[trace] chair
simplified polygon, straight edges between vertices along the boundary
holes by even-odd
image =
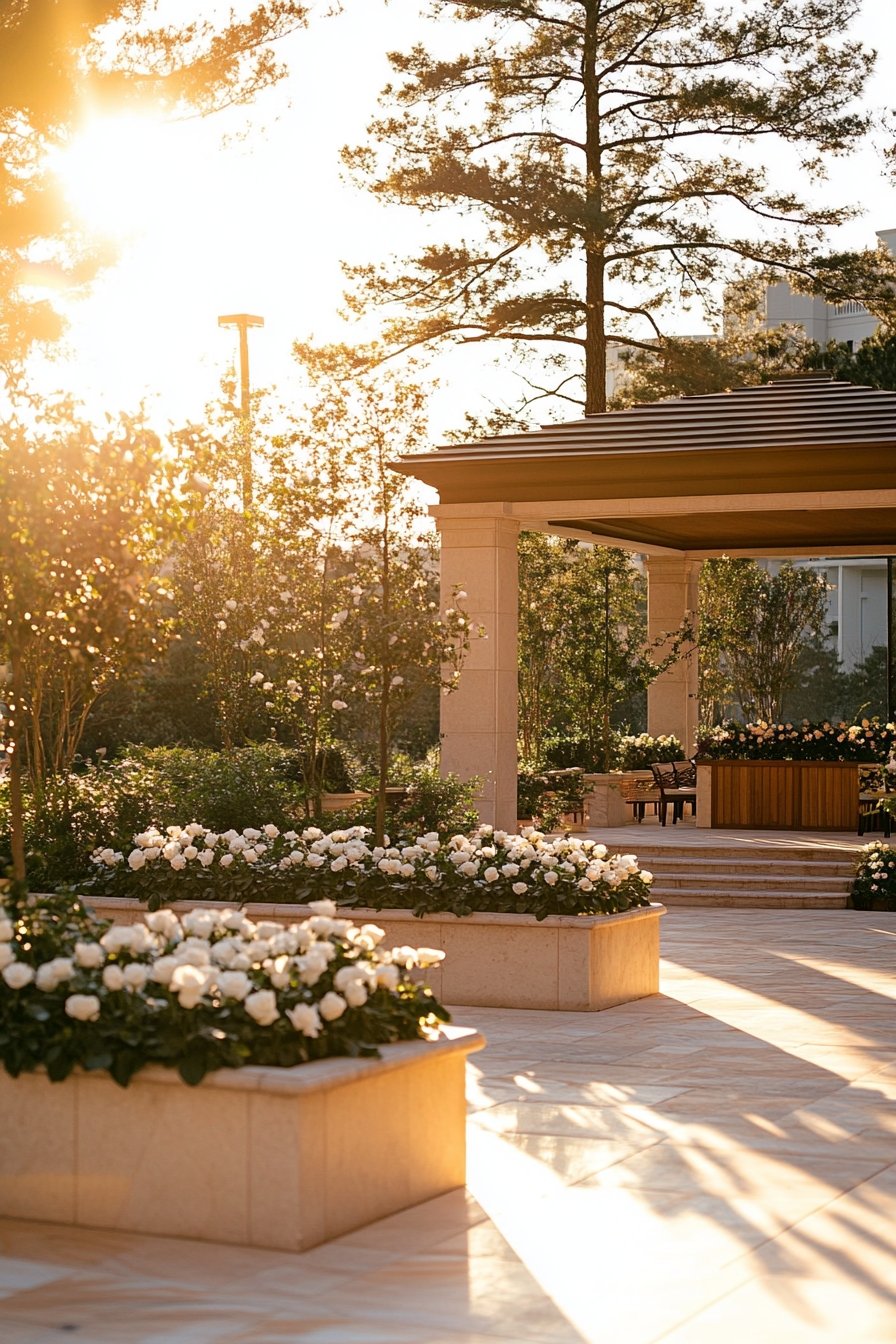
[[[619,785],[619,790],[625,804],[632,807],[634,819],[640,824],[643,820],[647,804],[652,804],[655,814],[658,813],[660,795],[654,779],[634,779],[623,776]]]
[[[687,779],[686,769],[694,770],[695,781],[695,769],[691,762],[679,762],[672,764],[652,764],[650,768],[653,774],[660,796],[659,806],[660,822],[664,827],[667,823],[668,807],[672,804],[674,824],[683,817],[685,803],[690,803],[696,813],[696,783],[679,785],[676,766],[682,770],[681,778]]]
[[[882,806],[884,799],[891,795],[886,788],[886,778],[879,770],[859,770],[859,798],[858,835],[862,836],[868,831],[880,829],[886,838],[890,838],[893,818],[890,810]]]

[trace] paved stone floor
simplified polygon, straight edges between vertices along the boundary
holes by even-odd
[[[0,1341],[4,1344],[54,1344],[62,1338],[108,1344],[491,1344],[496,1340],[556,1344],[894,1344],[896,1328],[896,915],[841,911],[676,910],[664,919],[663,995],[595,1015],[464,1009],[455,1018],[481,1026],[491,1042],[470,1069],[469,1188],[413,1209],[300,1256],[0,1220]],[[209,1179],[228,1180],[209,1153]]]

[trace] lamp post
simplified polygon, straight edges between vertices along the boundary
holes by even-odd
[[[242,500],[244,511],[251,507],[252,499],[252,446],[248,343],[248,329],[263,327],[265,322],[262,317],[245,313],[218,316],[218,327],[237,327],[239,334],[239,343],[241,403],[242,459],[241,467],[242,479]]]

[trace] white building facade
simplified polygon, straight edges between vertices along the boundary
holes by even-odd
[[[845,670],[850,671],[869,656],[875,646],[885,646],[887,642],[887,571],[885,559],[863,557],[850,560],[816,560],[799,562],[825,575],[828,587],[828,622],[836,633],[837,652]],[[856,350],[877,331],[878,322],[862,304],[852,301],[832,306],[821,298],[795,293],[785,281],[766,288],[763,326],[770,331],[785,324],[802,326],[809,338],[823,346],[833,342],[845,344],[850,350]],[[876,231],[878,241],[896,255],[896,228]]]

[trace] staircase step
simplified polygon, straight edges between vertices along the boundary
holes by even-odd
[[[847,905],[860,841],[855,845],[813,843],[806,847],[784,843],[700,843],[681,841],[662,843],[633,832],[630,846],[613,845],[614,851],[635,853],[641,867],[653,873],[653,898],[670,907],[681,906],[756,909],[844,909]]]
[[[773,872],[784,877],[805,878],[830,875],[850,877],[855,866],[850,862],[833,862],[811,861],[807,862],[735,859],[727,863],[720,860],[680,859],[669,860],[659,855],[649,855],[642,852],[638,854],[639,865],[649,867],[652,871],[673,876],[694,874],[723,875],[741,874],[748,876]]]
[[[726,877],[716,873],[705,874],[697,872],[671,874],[662,870],[650,869],[654,877],[654,887],[663,891],[687,888],[738,890],[748,893],[752,891],[797,891],[804,886],[816,890],[848,891],[851,885],[851,874],[813,874],[802,879],[797,874],[779,874],[773,870],[764,873],[748,874],[735,872]]]
[[[667,907],[720,907],[754,909],[797,909],[801,908],[842,909],[847,906],[847,895],[815,891],[755,893],[744,894],[735,890],[728,891],[693,889],[681,889],[668,892],[658,890],[654,891],[654,898]]]

